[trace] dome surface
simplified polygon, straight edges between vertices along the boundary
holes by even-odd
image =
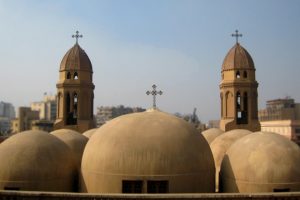
[[[0,190],[18,190],[41,191],[56,191],[69,192],[73,191],[73,178],[75,174],[75,166],[71,151],[64,143],[52,135],[42,131],[24,131],[13,136],[4,141],[0,146]]]
[[[87,137],[87,138],[91,138],[94,133],[95,133],[98,128],[95,128],[88,130],[83,133],[83,135]]]
[[[245,48],[244,48],[238,43],[236,43],[235,46],[232,47],[227,54],[223,62],[222,68],[222,72],[223,70],[242,69],[255,69],[253,60],[252,58]]]
[[[116,193],[122,193],[122,188],[125,180],[136,181],[140,181],[143,185],[152,181],[164,181],[167,191],[171,193],[188,192],[213,192],[215,171],[213,159],[209,146],[201,134],[199,134],[195,128],[183,120],[172,115],[161,112],[157,110],[152,110],[141,113],[136,113],[121,116],[110,121],[100,127],[86,145],[82,161],[82,175],[81,188],[83,192]],[[141,192],[150,192],[146,189]]]
[[[216,128],[210,128],[210,129],[203,131],[202,134],[207,141],[209,145],[215,138],[216,138],[222,134],[223,133],[225,132],[220,129]]]
[[[225,154],[232,144],[238,140],[239,139],[251,133],[253,133],[249,131],[244,129],[236,129],[229,131],[222,134],[213,141],[210,145],[211,150],[213,155],[216,169],[216,188],[218,192],[219,178],[219,174],[221,163],[223,159]]]
[[[59,129],[50,133],[55,136],[67,145],[72,151],[75,157],[77,167],[80,169],[81,161],[83,153],[85,146],[88,141],[88,138],[77,132],[73,130],[67,129]]]
[[[90,60],[88,56],[82,48],[76,43],[65,55],[62,60],[60,66],[60,71],[71,70],[79,70],[92,72],[92,65]]]
[[[220,182],[222,182],[222,192],[259,192],[290,191],[300,191],[300,150],[298,146],[283,136],[275,133],[265,132],[255,132],[242,138],[232,145],[227,152],[223,160],[221,168]]]

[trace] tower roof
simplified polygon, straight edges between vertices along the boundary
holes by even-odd
[[[224,70],[243,69],[255,69],[253,60],[252,59],[252,58],[245,48],[244,48],[238,43],[236,43],[229,51],[226,56],[223,62],[222,68],[222,72]]]
[[[76,43],[65,55],[62,60],[60,66],[60,71],[69,70],[77,70],[88,71],[92,72],[92,65],[90,60],[88,56],[78,43]]]

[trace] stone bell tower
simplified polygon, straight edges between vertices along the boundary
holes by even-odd
[[[93,93],[95,87],[92,81],[92,77],[93,73],[92,66],[91,62],[88,56],[78,43],[78,38],[83,36],[77,31],[72,37],[76,38],[76,42],[74,46],[66,53],[62,60],[60,65],[59,76],[59,80],[57,84],[57,113],[56,120],[54,125],[54,129],[66,128],[75,130],[81,133],[89,129],[94,128],[93,105],[94,95],[94,91]]]
[[[257,101],[258,96],[257,92],[258,84],[255,77],[255,68],[254,63],[249,53],[240,45],[237,38],[243,36],[237,32],[231,36],[236,37],[236,44],[230,49],[225,58],[223,62],[222,69],[222,80],[220,86],[221,108],[221,115],[220,128],[225,131],[228,131],[234,129],[247,129],[251,131],[260,131],[260,124],[258,120],[258,105]]]

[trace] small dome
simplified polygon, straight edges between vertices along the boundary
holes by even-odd
[[[65,55],[62,60],[60,66],[60,71],[71,70],[79,70],[92,72],[92,65],[90,60],[88,56],[85,52],[79,45],[80,44],[75,44]]]
[[[94,133],[95,133],[98,128],[93,128],[95,129],[91,129],[84,132],[83,135],[87,137],[87,138],[91,138]]]
[[[148,185],[143,193],[151,192],[150,185],[159,182],[164,186],[163,191],[172,193],[203,192],[213,192],[215,171],[213,159],[209,146],[201,134],[191,125],[185,121],[172,115],[168,114],[153,109],[145,112],[123,115],[108,122],[99,128],[87,144],[83,155],[81,172],[82,172],[81,188],[83,192],[110,193],[120,193],[125,192],[121,189],[127,188],[126,181],[136,182],[138,184]]]
[[[243,69],[255,69],[253,60],[252,59],[250,55],[247,51],[247,50],[242,47],[239,43],[236,43],[235,46],[233,46],[227,54],[223,62],[222,68],[222,72],[224,70]]]
[[[238,140],[239,139],[251,133],[253,133],[249,131],[244,129],[236,129],[229,131],[222,134],[213,141],[210,145],[211,150],[213,155],[216,169],[216,188],[218,192],[219,178],[219,174],[221,163],[223,159],[225,154],[232,144]]]
[[[80,169],[81,161],[83,153],[85,146],[88,141],[88,138],[77,132],[73,130],[67,129],[59,129],[50,133],[55,136],[62,141],[71,149],[74,154],[76,162],[78,169]]]
[[[247,135],[239,140],[230,147],[225,156],[222,163],[220,175],[220,181],[222,182],[222,186],[221,190],[224,192],[241,192],[245,193],[262,192],[275,192],[300,191],[300,150],[297,145],[279,134],[266,132],[258,132]]]
[[[52,135],[42,131],[35,131],[24,131],[13,136],[4,141],[0,146],[0,190],[17,190],[40,191],[56,191],[69,192],[73,191],[74,177],[76,173],[74,161],[70,149],[61,141]]]
[[[222,134],[223,133],[225,132],[220,129],[216,128],[210,128],[210,129],[203,131],[202,134],[209,144],[216,138]]]

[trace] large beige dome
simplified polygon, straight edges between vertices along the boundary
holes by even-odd
[[[210,128],[210,129],[203,131],[202,134],[209,144],[216,138],[222,134],[223,133],[225,132],[220,129],[216,128]]]
[[[17,134],[4,141],[0,146],[0,189],[9,190],[21,190],[44,191],[73,191],[73,178],[76,172],[73,158],[70,149],[61,141],[52,135],[42,131],[26,131]]]
[[[88,138],[77,132],[73,130],[67,129],[59,129],[50,133],[55,136],[66,144],[72,151],[75,157],[77,167],[80,169],[81,161],[83,153],[85,146],[88,141]]]
[[[95,128],[88,130],[83,133],[83,135],[87,137],[87,138],[91,138],[94,133],[95,133],[98,128]]]
[[[130,114],[113,119],[98,129],[96,133],[90,139],[86,146],[82,161],[82,191],[86,192],[107,193],[121,193],[129,187],[140,188],[137,192],[149,193],[153,185],[155,189],[163,187],[162,191],[171,193],[204,192],[214,192],[214,183],[215,169],[212,154],[208,144],[203,137],[195,128],[183,120],[171,115],[155,110],[151,110],[146,112]]]
[[[225,154],[232,144],[239,139],[251,133],[253,133],[249,131],[244,129],[235,129],[224,133],[215,139],[210,145],[211,150],[213,154],[215,164],[216,168],[216,188],[218,192],[219,178],[219,174],[221,163]]]
[[[262,192],[285,191],[300,191],[300,148],[294,143],[285,138],[285,137],[275,133],[261,132],[257,132],[244,137],[233,144],[227,152],[223,160],[221,169],[220,178],[222,185],[221,190],[225,192]]]

